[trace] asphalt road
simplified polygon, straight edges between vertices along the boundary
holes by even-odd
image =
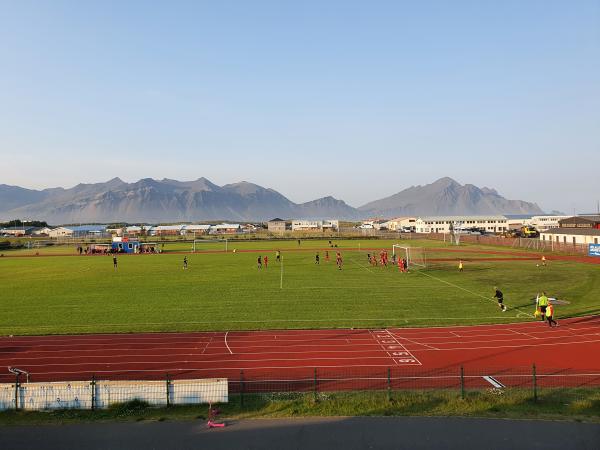
[[[204,422],[168,422],[100,423],[0,428],[0,449],[5,450],[48,449],[52,450],[85,449],[124,449],[128,450],[171,449],[208,449],[212,450],[257,449],[308,449],[313,450],[352,449],[449,449],[472,450],[519,449],[535,450],[600,449],[600,424],[569,422],[444,418],[363,417],[358,418],[262,419],[229,422],[226,428],[208,430]]]

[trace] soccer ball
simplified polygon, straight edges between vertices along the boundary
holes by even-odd
[[[539,267],[539,264],[536,264],[536,267]]]

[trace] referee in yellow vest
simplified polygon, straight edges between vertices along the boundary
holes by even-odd
[[[541,320],[545,322],[546,316],[546,311],[549,304],[549,301],[547,295],[546,297],[546,292],[542,292],[542,294],[538,299],[538,305],[540,309],[541,316]]]

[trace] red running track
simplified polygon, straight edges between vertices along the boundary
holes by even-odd
[[[87,380],[94,376],[99,379],[164,379],[167,373],[173,378],[226,377],[235,381],[240,379],[242,370],[245,383],[262,383],[262,390],[290,390],[290,380],[305,380],[305,386],[295,385],[301,389],[310,389],[316,368],[320,380],[329,381],[331,388],[357,388],[356,379],[372,380],[370,388],[380,382],[382,389],[390,374],[395,387],[433,387],[456,386],[461,365],[471,386],[491,386],[481,377],[491,374],[504,385],[527,385],[534,362],[541,377],[552,374],[547,380],[555,385],[600,385],[600,315],[561,320],[559,327],[551,328],[539,321],[513,324],[424,328],[246,331],[218,332],[73,335],[0,337],[0,367],[17,367],[30,373],[31,381],[60,381]],[[0,382],[12,382],[15,378],[5,369],[0,374]]]

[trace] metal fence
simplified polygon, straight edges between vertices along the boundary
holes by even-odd
[[[419,366],[407,367],[312,368],[269,371],[254,369],[230,370],[220,376],[211,373],[211,379],[188,379],[192,371],[187,370],[174,375],[131,371],[100,380],[93,376],[89,379],[76,381],[23,383],[18,378],[12,383],[0,384],[0,409],[47,409],[68,408],[91,409],[108,407],[112,404],[137,399],[155,406],[168,406],[178,404],[194,404],[227,401],[229,395],[234,394],[243,403],[245,397],[258,394],[289,394],[294,393],[318,397],[324,394],[339,392],[383,392],[390,396],[411,391],[448,391],[464,397],[470,392],[491,391],[503,393],[515,390],[526,393],[531,399],[536,400],[540,392],[552,390],[556,396],[563,392],[575,393],[584,400],[591,391],[600,391],[600,371],[574,371],[562,369],[540,369],[532,365],[528,367],[495,368],[479,369],[459,367],[426,370]]]
[[[0,411],[12,409],[19,410],[89,409],[103,409],[115,404],[138,400],[153,406],[165,406],[185,404],[195,404],[228,402],[228,386],[227,379],[189,379],[173,380],[167,375],[164,380],[149,381],[143,380],[97,380],[93,377],[87,381],[35,382],[22,382],[17,378],[14,383],[0,384]]]

